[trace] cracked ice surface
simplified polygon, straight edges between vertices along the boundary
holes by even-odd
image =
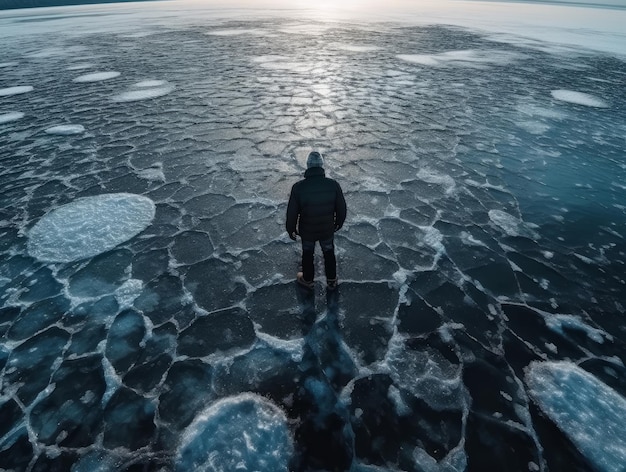
[[[626,396],[624,339],[626,234],[624,61],[611,55],[525,43],[497,42],[477,30],[439,26],[358,25],[295,18],[225,21],[179,16],[176,31],[161,26],[139,7],[139,28],[120,32],[124,24],[80,32],[80,38],[54,30],[72,19],[35,22],[30,18],[0,16],[1,27],[25,31],[18,19],[30,21],[27,36],[15,32],[0,43],[0,196],[0,465],[16,470],[188,470],[187,459],[225,468],[231,458],[202,446],[213,434],[236,445],[242,467],[250,469],[393,470],[531,470],[590,469],[597,459],[561,419],[564,406],[550,403],[551,394],[572,386],[544,370],[567,364],[570,374],[587,380],[588,391]],[[307,153],[314,147],[325,153],[328,174],[342,183],[348,204],[348,220],[336,237],[341,292],[325,296],[319,258],[315,296],[300,292],[293,282],[300,249],[284,235],[284,217],[290,186],[301,177]],[[585,413],[597,423],[603,413],[595,408]],[[265,457],[269,443],[280,445],[272,457]]]

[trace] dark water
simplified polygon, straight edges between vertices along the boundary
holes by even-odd
[[[580,452],[580,446],[529,394],[526,369],[534,361],[570,361],[595,376],[599,386],[626,395],[624,349],[626,194],[624,61],[597,53],[537,49],[498,43],[461,28],[309,23],[286,19],[150,30],[148,36],[107,33],[80,35],[41,34],[7,39],[0,47],[0,178],[2,223],[0,227],[0,466],[8,470],[176,470],[281,470],[621,470],[600,466]],[[342,184],[348,204],[348,221],[336,238],[340,290],[327,295],[319,258],[315,293],[301,292],[294,283],[300,250],[283,231],[289,187],[302,175],[305,157],[312,148],[325,153],[328,173]],[[81,225],[115,213],[107,229],[121,233],[121,243],[97,255],[58,262],[39,259],[32,228],[49,212],[78,200],[76,222],[54,220],[53,246],[62,252],[93,231]],[[81,213],[81,198],[113,193],[138,194],[154,202],[155,216],[144,230],[135,236],[119,208]],[[59,125],[83,125],[52,134],[44,131]],[[16,86],[33,86],[31,91],[4,91]],[[77,77],[100,72],[120,72],[106,76]]]

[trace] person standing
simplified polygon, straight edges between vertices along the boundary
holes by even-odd
[[[307,156],[307,169],[304,174],[304,179],[297,182],[292,187],[287,208],[286,221],[286,229],[290,238],[295,241],[298,234],[301,238],[302,246],[302,271],[297,273],[297,282],[310,289],[314,288],[314,252],[317,241],[320,245],[324,259],[325,272],[328,289],[334,290],[338,284],[334,243],[334,233],[343,227],[347,212],[347,208],[342,189],[338,182],[325,176],[324,160],[320,152],[314,151]]]

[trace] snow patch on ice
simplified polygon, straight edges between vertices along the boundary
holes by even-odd
[[[120,76],[120,72],[112,71],[107,72],[99,72],[82,75],[77,77],[73,79],[73,82],[84,83],[93,82],[97,82],[111,79]]]
[[[253,35],[266,34],[266,30],[259,29],[235,28],[225,29],[210,31],[206,33],[207,35],[222,36],[230,36],[249,35]]]
[[[37,222],[28,235],[28,251],[30,255],[42,261],[53,262],[68,262],[88,258],[107,251],[134,237],[150,225],[155,215],[155,203],[150,199],[141,195],[118,193],[81,198],[58,208],[45,215]]]
[[[293,451],[293,440],[290,434],[287,418],[283,411],[264,397],[249,393],[245,393],[217,401],[199,414],[185,430],[177,452],[176,471],[204,470],[209,471],[250,470],[287,471]]]
[[[352,52],[371,52],[376,51],[381,49],[380,47],[372,45],[364,45],[344,44],[339,44],[335,46],[339,49]]]
[[[441,174],[431,169],[423,168],[417,172],[417,178],[427,183],[443,186],[446,194],[449,195],[453,193],[456,187],[456,183],[454,179],[449,175]]]
[[[24,113],[20,112],[7,112],[9,113],[0,114],[0,124],[3,124],[18,120],[24,117]]]
[[[30,86],[14,86],[12,87],[4,88],[0,89],[0,96],[9,96],[26,93],[32,91],[34,87]]]
[[[623,433],[624,419],[626,415],[626,399],[592,375],[571,362],[532,362],[526,373],[526,379],[531,397],[535,400],[541,409],[570,439],[587,459],[599,470],[606,472],[616,472],[623,471],[623,467],[626,462],[626,437]]]
[[[122,284],[115,292],[115,296],[118,303],[121,309],[126,309],[132,307],[135,300],[142,293],[144,285],[142,280],[136,279],[129,279]]]
[[[84,133],[85,129],[83,125],[73,125],[60,125],[51,127],[45,130],[46,134],[57,135],[74,135]]]
[[[452,66],[465,67],[482,67],[486,65],[507,65],[525,57],[521,54],[497,50],[486,50],[462,50],[450,51],[438,54],[407,54],[397,55],[398,58],[404,61],[425,66],[444,67]]]
[[[174,86],[165,81],[150,80],[137,83],[132,86],[136,89],[129,90],[116,95],[112,98],[113,101],[118,102],[130,102],[157,98],[171,93],[175,88]]]
[[[605,101],[592,95],[575,91],[561,89],[557,90],[552,90],[551,93],[552,97],[557,100],[589,107],[602,108],[608,108],[609,104]]]
[[[557,314],[551,315],[553,314],[543,313],[546,320],[546,324],[550,329],[563,335],[565,334],[563,330],[565,328],[572,329],[585,332],[590,339],[600,344],[604,343],[605,337],[609,338],[610,336],[602,330],[592,327],[583,322],[579,317],[573,315]]]
[[[516,217],[502,210],[490,210],[488,213],[489,218],[493,224],[503,231],[506,234],[512,237],[519,236],[529,235],[530,230],[526,228],[523,221]]]

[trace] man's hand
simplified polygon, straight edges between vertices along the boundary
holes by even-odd
[[[293,231],[295,232],[289,233],[290,240],[291,239],[293,239],[291,240],[296,241],[297,232]]]

